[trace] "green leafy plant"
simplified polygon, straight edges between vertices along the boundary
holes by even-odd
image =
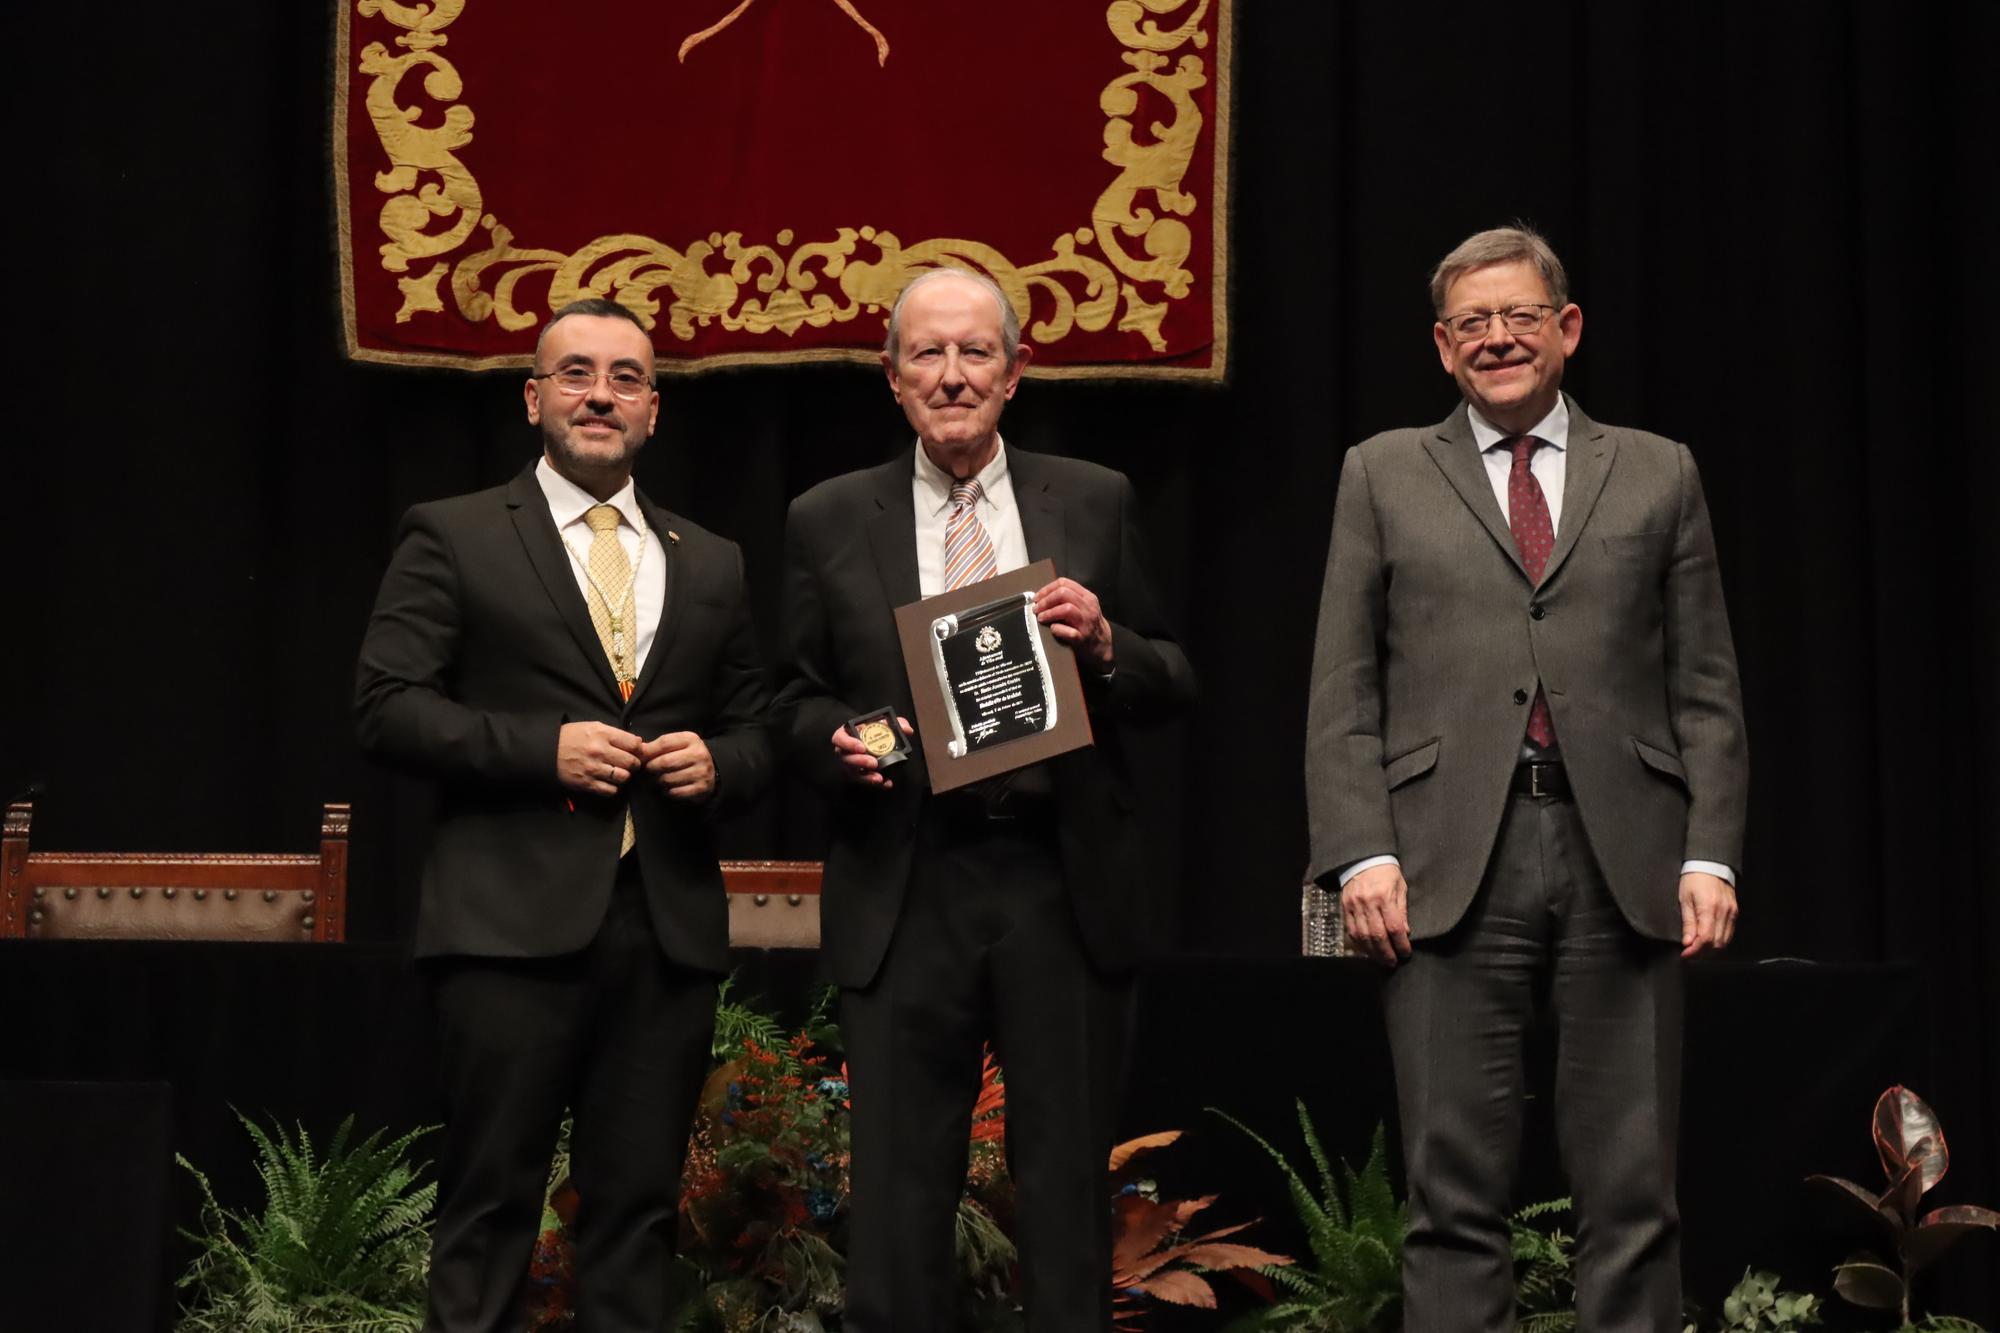
[[[1377,1126],[1366,1163],[1358,1173],[1342,1161],[1337,1176],[1302,1101],[1296,1102],[1299,1123],[1319,1182],[1317,1194],[1285,1156],[1243,1123],[1213,1107],[1207,1109],[1257,1143],[1283,1172],[1294,1209],[1306,1232],[1313,1264],[1265,1265],[1258,1269],[1279,1291],[1274,1304],[1239,1317],[1228,1326],[1230,1333],[1249,1333],[1283,1329],[1287,1333],[1380,1333],[1398,1328],[1401,1302],[1401,1254],[1406,1225],[1405,1207],[1395,1198],[1389,1180],[1383,1127]]]
[[[1866,1251],[1857,1252],[1836,1267],[1835,1292],[1846,1300],[1863,1307],[1898,1310],[1904,1327],[1911,1327],[1911,1295],[1913,1278],[1960,1238],[1974,1231],[2000,1228],[2000,1213],[1984,1207],[1963,1205],[1941,1208],[1919,1216],[1921,1197],[1937,1185],[1948,1171],[1949,1155],[1941,1125],[1935,1113],[1917,1094],[1897,1084],[1879,1097],[1872,1116],[1872,1134],[1888,1186],[1879,1196],[1852,1181],[1824,1175],[1810,1176],[1866,1209],[1884,1231],[1894,1255],[1893,1262]],[[1932,1321],[1914,1327],[1942,1330],[1962,1326],[1964,1321],[1942,1324]]]
[[[1521,1333],[1569,1333],[1577,1328],[1574,1239],[1552,1221],[1572,1212],[1572,1201],[1566,1197],[1528,1205],[1510,1217],[1510,1247],[1515,1269],[1517,1325]]]
[[[266,1196],[263,1211],[255,1216],[226,1210],[217,1200],[207,1176],[178,1154],[176,1159],[196,1180],[202,1195],[202,1231],[184,1233],[200,1250],[177,1285],[188,1292],[177,1326],[181,1333],[404,1333],[418,1328],[422,1315],[435,1183],[417,1185],[424,1168],[406,1161],[407,1149],[430,1129],[422,1127],[384,1143],[380,1129],[351,1144],[352,1117],[343,1120],[320,1156],[302,1125],[293,1139],[274,1121],[270,1134],[238,1113],[258,1152],[257,1166]]]
[[[768,1051],[788,1047],[790,1035],[776,1016],[734,998],[735,977],[724,978],[718,987],[711,1055],[718,1063],[739,1057],[746,1040]],[[836,990],[826,985],[815,993],[808,1017],[800,1030],[818,1045],[826,1046],[826,1035],[834,1029],[828,1015]]]
[[[1724,1301],[1719,1333],[1789,1333],[1821,1323],[1820,1311],[1822,1303],[1817,1296],[1781,1290],[1779,1277],[1771,1272],[1747,1270]],[[1683,1333],[1698,1333],[1699,1323],[1690,1320]]]

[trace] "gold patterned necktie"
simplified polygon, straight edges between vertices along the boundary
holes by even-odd
[[[622,699],[630,700],[636,675],[636,578],[617,534],[621,519],[618,508],[602,503],[589,509],[584,517],[593,534],[586,565],[593,596],[587,599],[591,620],[616,677]],[[620,850],[621,858],[634,847],[636,834],[629,803],[626,808]],[[618,599],[615,608],[608,603],[611,598]]]
[[[944,586],[947,591],[992,577],[997,571],[997,561],[991,541],[976,513],[976,504],[983,492],[980,482],[974,479],[955,482],[951,487],[950,500],[954,507],[947,519],[944,549]]]

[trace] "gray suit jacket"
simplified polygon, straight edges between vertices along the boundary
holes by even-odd
[[[1465,406],[1434,428],[1381,433],[1348,451],[1341,474],[1316,642],[1307,742],[1312,877],[1329,883],[1341,867],[1374,854],[1397,854],[1408,885],[1411,932],[1420,939],[1448,932],[1472,902],[1494,844],[1538,679],[1546,689],[1561,750],[1591,845],[1621,910],[1642,935],[1679,939],[1678,872],[1687,858],[1741,867],[1748,764],[1737,671],[1703,491],[1688,449],[1656,435],[1593,423],[1572,401],[1561,527],[1539,586],[1529,582],[1479,456]]]

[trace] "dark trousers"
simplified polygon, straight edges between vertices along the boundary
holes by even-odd
[[[1521,1139],[1524,1034],[1539,1003],[1552,1005],[1559,1046],[1553,1098],[1559,1148],[1576,1206],[1579,1327],[1595,1333],[1673,1333],[1681,1328],[1678,1218],[1675,1189],[1681,1062],[1682,989],[1677,945],[1638,936],[1612,900],[1570,800],[1519,796],[1510,799],[1488,875],[1464,920],[1442,938],[1421,942],[1387,980],[1384,1001],[1395,1066],[1410,1194],[1404,1268],[1406,1333],[1467,1333],[1516,1327],[1507,1217]]]
[[[439,1028],[448,1116],[440,1168],[440,1198],[433,1243],[426,1333],[513,1333],[521,1327],[517,1304],[539,1227],[550,1162],[565,1106],[573,1112],[571,1175],[580,1196],[574,1231],[582,1333],[657,1333],[666,1321],[666,1283],[677,1231],[679,1180],[694,1108],[706,1067],[714,1019],[716,979],[669,962],[655,936],[636,867],[626,864],[599,932],[582,952],[546,959],[451,958],[426,964]]]
[[[980,1086],[982,1044],[990,1038],[1005,1072],[1007,1161],[1015,1186],[1023,1300],[1031,1333],[1101,1333],[1109,1326],[1110,1258],[1107,1171],[1130,1014],[1131,981],[1099,975],[1086,956],[1062,882],[1052,827],[962,824],[927,817],[920,836],[916,868],[887,958],[872,986],[843,994],[842,1011],[852,1092],[852,1191],[846,1322],[849,1333],[947,1333],[958,1325],[954,1218],[966,1174],[971,1110]]]

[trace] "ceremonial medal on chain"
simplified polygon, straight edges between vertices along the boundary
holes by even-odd
[[[633,600],[636,615],[636,592],[639,576],[648,548],[648,530],[641,520],[634,524],[639,539],[637,559],[631,563],[625,585],[614,602],[590,569],[588,561],[582,558],[566,540],[563,545],[582,572],[586,581],[604,609],[609,627],[611,664],[621,697],[628,702],[636,687],[636,644],[628,642],[622,609],[628,596]]]

